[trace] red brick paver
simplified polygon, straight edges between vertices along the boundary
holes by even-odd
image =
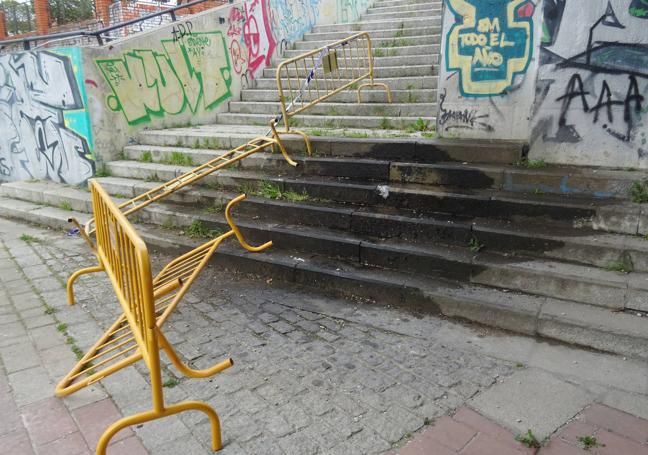
[[[589,454],[598,455],[648,455],[648,421],[600,404],[593,404],[585,409],[573,420],[557,431],[541,449],[530,449],[517,442],[513,433],[495,422],[466,407],[459,409],[453,417],[444,416],[424,431],[415,439],[394,454],[403,455],[581,455]],[[584,451],[578,438],[589,436],[596,438],[599,445]]]
[[[526,448],[516,441],[513,433],[489,419],[485,418],[470,408],[464,407],[459,409],[453,417],[443,416],[410,443],[396,453],[400,455],[516,455],[534,454],[534,451]]]

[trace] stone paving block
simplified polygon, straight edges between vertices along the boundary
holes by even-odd
[[[549,373],[532,368],[516,372],[504,381],[490,388],[470,401],[470,405],[480,413],[514,430],[518,433],[525,433],[528,429],[532,430],[537,437],[543,438],[551,434],[566,421],[578,413],[593,400],[592,396],[584,390],[564,381]]]
[[[106,399],[108,396],[102,387],[97,383],[84,387],[84,388],[72,394],[62,398],[67,408],[73,411],[78,408]],[[60,379],[62,376],[56,378]]]
[[[462,455],[481,455],[486,454],[509,455],[522,455],[525,451],[516,449],[485,433],[478,433],[466,446],[464,449],[459,452]],[[529,454],[532,455],[533,451]]]
[[[50,276],[50,277],[41,278],[37,279],[32,279],[31,281],[32,285],[39,291],[42,292],[55,291],[63,288],[63,284],[56,279]]]
[[[192,434],[189,434],[171,442],[154,447],[151,452],[157,455],[175,455],[179,454],[188,455],[204,455],[213,454],[214,452],[201,445]]]
[[[59,399],[53,397],[30,404],[21,409],[21,411],[26,428],[35,446],[41,446],[56,440],[64,436],[79,431],[68,411]]]
[[[580,448],[566,443],[558,439],[552,439],[546,446],[541,449],[541,455],[582,455],[587,452],[585,452]]]
[[[107,451],[107,455],[149,455],[149,450],[148,452],[140,441],[135,435],[126,439],[118,441],[114,443],[109,445]]]
[[[608,431],[601,429],[596,434],[597,441],[604,446],[596,448],[599,455],[648,455],[648,445],[642,445],[632,440]]]
[[[190,432],[189,428],[181,421],[177,415],[175,415],[145,423],[140,427],[136,427],[135,431],[147,447],[154,447],[169,443],[189,434]]]
[[[434,423],[425,433],[425,437],[426,443],[433,447],[438,444],[454,450],[459,451],[465,447],[473,438],[477,434],[476,430],[462,423],[455,421],[449,417],[443,416]]]
[[[17,294],[12,294],[11,297],[14,305],[17,310],[22,314],[23,311],[35,308],[43,308],[43,303],[39,295],[30,290],[31,291],[23,293]]]
[[[90,449],[83,438],[80,432],[76,431],[76,432],[67,434],[53,441],[36,447],[36,453],[39,455],[79,455],[91,453]]]
[[[648,421],[600,404],[594,403],[583,412],[581,418],[584,422],[610,431],[633,440],[640,443],[644,443],[648,441]]]
[[[11,373],[40,365],[40,359],[37,352],[32,344],[27,341],[22,341],[24,342],[14,345],[5,347],[0,349],[0,356],[7,372]]]
[[[35,455],[27,433],[24,428],[6,434],[0,437],[0,447],[4,453],[14,455]]]
[[[514,440],[514,435],[509,431],[490,420],[468,407],[461,407],[452,418],[457,421],[469,426],[479,432],[484,433],[513,448],[519,449],[519,443]]]
[[[100,437],[107,428],[122,417],[122,416],[114,404],[111,399],[105,399],[79,407],[71,412],[85,440],[89,447],[95,447]],[[111,441],[118,441],[133,436],[133,433],[128,427],[114,435]]]

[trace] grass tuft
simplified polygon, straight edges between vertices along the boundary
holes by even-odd
[[[163,383],[162,386],[168,388],[173,388],[179,384],[179,381],[176,379],[170,378]]]
[[[582,436],[578,438],[578,441],[584,450],[588,450],[592,448],[600,447],[604,447],[606,445],[599,442],[596,437],[591,436],[587,435],[588,436]]]
[[[36,237],[32,236],[28,234],[22,234],[19,239],[29,244],[30,243],[35,243],[39,241],[40,240]]]
[[[523,167],[531,169],[538,168],[543,168],[547,167],[547,163],[543,160],[542,159],[538,160],[530,160],[526,158],[522,158],[524,159],[519,160],[513,164],[519,167]]]
[[[635,181],[633,183],[628,191],[632,202],[639,203],[644,203],[648,202],[648,189],[646,181]]]
[[[624,254],[617,260],[613,261],[609,261],[605,266],[605,270],[628,274],[634,271],[634,266],[631,258],[629,254]]]
[[[199,220],[195,220],[185,231],[186,235],[192,238],[212,238],[218,236],[223,232],[215,229],[209,229],[203,222]]]
[[[529,448],[541,448],[542,444],[540,442],[532,432],[530,429],[524,434],[519,434],[515,436],[515,440],[520,443]]]
[[[470,239],[469,244],[469,248],[471,252],[476,253],[480,251],[484,246],[479,240],[477,237],[474,236]]]
[[[153,162],[152,153],[149,151],[144,151],[140,159],[140,162],[147,163],[151,163]]]

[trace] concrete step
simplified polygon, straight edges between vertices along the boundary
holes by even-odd
[[[390,167],[390,181],[395,182],[454,186],[466,188],[497,188],[515,192],[549,193],[571,195],[581,195],[598,198],[613,198],[628,199],[628,192],[633,183],[640,180],[646,175],[642,172],[599,168],[589,168],[573,166],[545,165],[540,168],[528,168],[520,164],[502,165],[484,165],[453,163],[421,163],[391,162]]]
[[[250,156],[234,164],[230,169],[270,170],[284,174],[297,175],[332,176],[371,180],[387,180],[389,173],[389,162],[385,161],[355,158],[334,158],[299,156],[294,156],[293,159],[298,163],[297,167],[290,166],[279,153],[259,153]],[[150,145],[131,145],[124,148],[125,159],[142,162],[149,161],[155,163],[168,164],[174,161],[178,161],[179,154],[191,163],[196,166],[217,158],[226,151],[220,150],[199,149]]]
[[[648,338],[645,320],[627,313],[617,312],[559,299],[515,293],[478,285],[433,279],[336,260],[314,254],[302,258],[276,248],[260,254],[242,252],[240,248],[224,244],[213,259],[218,266],[231,268],[244,273],[262,274],[267,279],[282,280],[308,286],[319,291],[374,300],[379,299],[381,303],[402,306],[419,310],[439,312],[450,317],[457,317],[529,335],[534,335],[625,355],[648,358]],[[59,228],[63,219],[69,216],[78,216],[83,219],[83,214],[0,197],[0,212],[9,217]],[[188,238],[171,230],[137,223],[137,228],[146,242],[159,249],[173,250],[174,255],[194,247],[201,241]]]
[[[556,224],[532,227],[527,223],[518,224],[482,218],[465,218],[440,215],[423,216],[412,212],[391,210],[386,212],[311,201],[297,202],[253,196],[249,196],[244,205],[237,208],[237,213],[257,222],[272,225],[292,224],[301,226],[296,231],[305,227],[339,231],[334,237],[340,239],[346,236],[360,236],[365,239],[381,239],[384,244],[392,241],[405,242],[417,251],[420,245],[436,247],[441,245],[466,248],[474,238],[483,246],[479,254],[495,252],[508,263],[527,263],[532,258],[539,258],[543,261],[558,261],[602,268],[622,259],[631,263],[637,272],[648,272],[648,242],[637,237],[600,233],[583,229],[577,230]],[[84,212],[91,211],[90,193],[51,182],[12,182],[0,186],[0,194],[17,199],[58,207],[66,203],[68,208]],[[175,210],[182,214],[198,208],[205,213],[212,213],[211,207],[221,207],[239,193],[220,189],[216,190],[198,185],[172,194],[164,201],[184,206]],[[98,179],[109,194],[121,201],[143,193],[155,187],[160,183],[117,177],[103,177]],[[648,310],[648,304],[632,293],[632,308]],[[157,215],[162,224],[173,215],[163,211],[164,215]],[[154,213],[163,213],[156,209],[152,209]],[[409,267],[400,263],[399,268]]]
[[[382,185],[378,183],[358,182],[342,179],[309,176],[308,178],[287,177],[262,173],[225,170],[204,178],[202,184],[235,189],[240,188],[256,188],[264,182],[270,182],[285,192],[305,193],[314,199],[361,206],[390,208],[414,211],[422,215],[441,213],[450,215],[487,218],[514,221],[561,223],[568,226],[582,227],[616,233],[637,234],[640,226],[648,222],[639,204],[584,198],[512,193],[502,191],[486,190],[472,192],[449,188],[414,185]],[[191,169],[187,167],[129,161],[107,162],[107,168],[113,176],[145,180],[167,181]]]
[[[400,56],[387,54],[392,49],[384,50],[381,47],[380,50],[374,51],[374,69],[378,72],[378,68],[402,66],[408,66],[415,62],[418,66],[425,65],[429,66],[437,63],[438,56],[431,53],[418,55],[410,55]],[[341,70],[343,74],[347,69],[356,68],[364,69],[364,65],[344,65],[344,58],[341,56],[338,58],[342,61]],[[273,65],[265,69],[275,74],[277,65]],[[307,71],[300,67],[300,77],[307,76],[306,72],[310,70],[310,66]],[[316,74],[321,77],[322,73],[318,71]],[[312,63],[308,61],[309,67]]]
[[[385,78],[376,77],[373,81],[387,84],[393,90],[428,89],[436,89],[438,85],[438,78],[436,68],[432,68],[430,72],[430,67],[426,67],[426,71],[431,75],[417,76],[406,76],[402,74],[397,74],[393,77]],[[254,83],[254,88],[263,89],[272,89],[277,90],[277,84],[275,76],[256,79]],[[397,67],[396,73],[400,73],[400,67]]]
[[[267,224],[253,217],[238,216],[239,225],[246,237],[258,243],[273,240],[276,248],[307,253],[323,254],[332,257],[340,257],[344,260],[378,267],[520,291],[531,294],[558,297],[591,305],[607,307],[618,310],[629,308],[648,286],[642,284],[648,279],[648,275],[639,274],[625,275],[580,265],[562,263],[545,259],[527,259],[490,253],[474,254],[466,247],[426,244],[409,245],[400,241],[372,241],[366,238],[321,227],[314,229],[288,224],[277,219]],[[208,214],[193,206],[179,206],[167,203],[162,203],[149,206],[137,214],[137,218],[144,222],[181,228],[189,226],[197,220],[210,229],[226,230],[227,224],[221,214]],[[78,197],[72,198],[72,188],[61,188],[44,192],[44,200],[58,207],[86,208],[89,212],[87,192],[78,191]]]
[[[237,163],[236,166],[245,169],[268,169],[277,170],[286,175],[312,175],[353,177],[357,180],[374,179],[392,183],[410,183],[480,189],[499,189],[511,192],[537,192],[559,194],[574,194],[599,198],[614,198],[625,199],[632,184],[643,177],[641,172],[554,165],[539,169],[528,169],[517,165],[495,164],[475,164],[446,162],[436,163],[403,162],[396,160],[384,160],[335,157],[331,158],[296,155],[292,157],[300,164],[297,168],[290,166],[280,154],[259,153]],[[225,150],[217,150],[149,145],[126,145],[124,152],[125,159],[143,161],[144,155],[153,162],[167,164],[174,161],[182,163],[182,157],[188,157],[188,163],[202,164],[223,154]]]
[[[324,135],[311,135],[311,141],[317,156],[336,157],[351,157],[384,160],[412,161],[426,163],[452,161],[482,163],[499,163],[506,164],[517,161],[521,155],[523,143],[511,141],[492,141],[429,139],[417,137],[399,137],[385,138],[374,136],[381,132],[374,130],[349,129],[351,130],[320,130]],[[138,133],[138,142],[142,144],[184,147],[220,149],[230,149],[238,146],[257,136],[266,135],[267,127],[240,125],[221,125],[217,124],[186,128],[173,128],[161,130],[143,130]],[[304,141],[300,138],[285,135],[282,140],[290,153],[299,155],[305,153]],[[344,137],[344,131],[354,133],[361,138]],[[388,130],[386,134],[397,133]]]
[[[432,0],[434,1],[426,0],[381,0],[373,3],[371,8],[394,7],[403,7],[411,5],[425,4],[429,4],[435,6],[442,5],[442,1],[438,0]]]
[[[436,103],[437,97],[437,89],[412,89],[410,90],[392,90],[393,103]],[[242,101],[253,102],[278,102],[278,94],[276,89],[272,90],[268,89],[246,89],[242,91],[241,97]],[[338,103],[351,103],[357,106],[357,92],[349,90],[335,95],[329,100]],[[362,94],[363,103],[379,103],[385,101],[385,93],[376,89],[372,91],[365,90]]]
[[[425,17],[430,17],[431,19],[435,19],[441,15],[441,7],[437,7],[433,9],[411,10],[405,10],[381,11],[369,10],[361,16],[359,23],[364,23],[376,21],[389,20],[398,21],[402,19],[407,19]]]
[[[421,118],[431,125],[435,125],[435,117],[406,117],[367,116],[339,115],[335,116],[319,115],[300,115],[291,120],[291,125],[295,127],[306,126],[313,128],[371,128],[387,130],[396,129],[400,129],[404,130],[416,123],[419,118]],[[225,125],[229,124],[234,125],[246,124],[251,125],[269,125],[268,114],[261,114],[217,113],[217,122]]]
[[[440,45],[441,39],[440,34],[431,34],[423,33],[417,36],[393,37],[398,31],[394,30],[387,33],[379,32],[375,32],[371,34],[372,44],[372,48],[382,48],[402,50],[412,48],[416,49],[421,46]],[[301,52],[320,48],[330,44],[331,40],[320,40],[315,39],[311,40],[294,42],[290,50],[296,50]],[[345,37],[343,34],[340,39]]]
[[[438,67],[431,63],[426,64],[420,64],[404,66],[382,66],[374,68],[374,78],[379,79],[383,79],[407,77],[429,77],[433,75],[438,75]],[[301,69],[297,70],[292,65],[288,67],[288,73],[292,78],[299,76],[303,82],[308,75],[307,73],[311,69],[305,70]],[[272,68],[265,68],[262,73],[262,78],[276,78],[276,69]],[[351,77],[345,77],[345,74],[340,74],[340,82],[350,81],[351,79],[359,76],[360,71],[356,71],[355,75]],[[324,74],[322,69],[318,69],[315,73],[317,77],[323,84]],[[367,67],[362,66],[358,67],[348,67],[349,70],[357,69],[362,71],[363,73],[367,71]]]
[[[371,7],[384,7],[403,6],[419,4],[424,4],[439,5],[443,3],[441,0],[383,0],[379,0],[372,3]]]
[[[426,1],[428,2],[409,3],[387,6],[373,6],[368,9],[366,14],[385,13],[412,11],[416,11],[422,16],[427,13],[441,11],[442,7],[442,2],[434,2]],[[439,15],[439,13],[433,13],[433,15]]]
[[[316,33],[343,32],[350,34],[361,31],[372,32],[378,30],[384,30],[391,26],[402,32],[404,37],[406,29],[415,29],[427,27],[429,33],[436,27],[440,27],[441,23],[441,16],[426,15],[424,18],[420,17],[406,18],[395,20],[390,19],[365,21],[365,19],[355,23],[337,24],[317,25],[312,28],[311,33],[316,34]]]
[[[413,59],[428,56],[432,58],[440,52],[440,44],[427,44],[404,46],[397,46],[398,43],[380,41],[377,43],[373,43],[374,60],[379,63],[379,59],[383,56],[391,57],[398,56],[407,56]],[[283,58],[289,58],[297,57],[308,50],[312,50],[319,47],[315,45],[304,46],[297,49],[284,51]],[[306,41],[305,44],[320,43],[313,41]],[[435,64],[438,60],[432,60]]]
[[[323,102],[315,105],[308,109],[308,115],[314,115],[335,117],[340,116],[356,116],[360,117],[364,116],[395,117],[413,117],[435,111],[436,105],[431,103],[385,103],[384,100],[387,96],[383,95],[383,103],[371,103],[365,102],[358,104],[331,102]],[[280,110],[280,103],[266,102],[230,102],[230,107],[229,112],[235,114],[252,114],[270,116],[276,115]]]
[[[386,28],[390,25],[384,24],[377,29],[370,31],[370,36],[372,43],[377,43],[383,41],[390,41],[395,39],[401,46],[408,45],[422,44],[427,43],[418,41],[417,38],[429,39],[430,36],[436,36],[435,42],[440,43],[441,26],[429,24],[426,26],[408,27],[403,29],[391,26],[395,28]],[[348,27],[342,30],[321,31],[317,32],[314,30],[304,35],[303,40],[324,42],[324,45],[340,40],[344,39],[351,35],[360,31],[369,31],[365,28],[361,27],[356,30],[347,30]]]

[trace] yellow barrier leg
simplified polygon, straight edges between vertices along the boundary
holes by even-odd
[[[66,288],[67,290],[67,300],[69,305],[75,305],[74,296],[73,285],[77,278],[79,278],[81,275],[98,272],[105,270],[101,265],[81,269],[73,273],[68,279]]]
[[[105,455],[107,447],[113,436],[121,430],[127,427],[147,422],[189,410],[195,410],[203,412],[209,417],[211,425],[212,439],[212,447],[213,451],[219,451],[222,447],[220,423],[217,413],[206,403],[198,401],[187,401],[168,406],[160,411],[151,410],[131,416],[125,417],[112,424],[102,435],[97,444],[96,451],[96,455]]]
[[[358,103],[362,103],[361,92],[362,88],[369,87],[374,87],[378,86],[383,87],[386,92],[387,96],[388,103],[392,103],[392,93],[390,88],[387,84],[383,83],[376,83],[372,81],[370,82],[361,84],[357,89],[357,95]]]
[[[285,160],[292,166],[296,167],[299,164],[292,159],[287,152],[283,143],[282,142],[278,131],[277,133],[276,126],[273,120],[270,124],[273,135],[273,139],[278,146]],[[307,150],[310,156],[311,152],[310,145],[310,141],[308,139],[307,144]],[[274,143],[273,145],[273,151],[274,149]]]

